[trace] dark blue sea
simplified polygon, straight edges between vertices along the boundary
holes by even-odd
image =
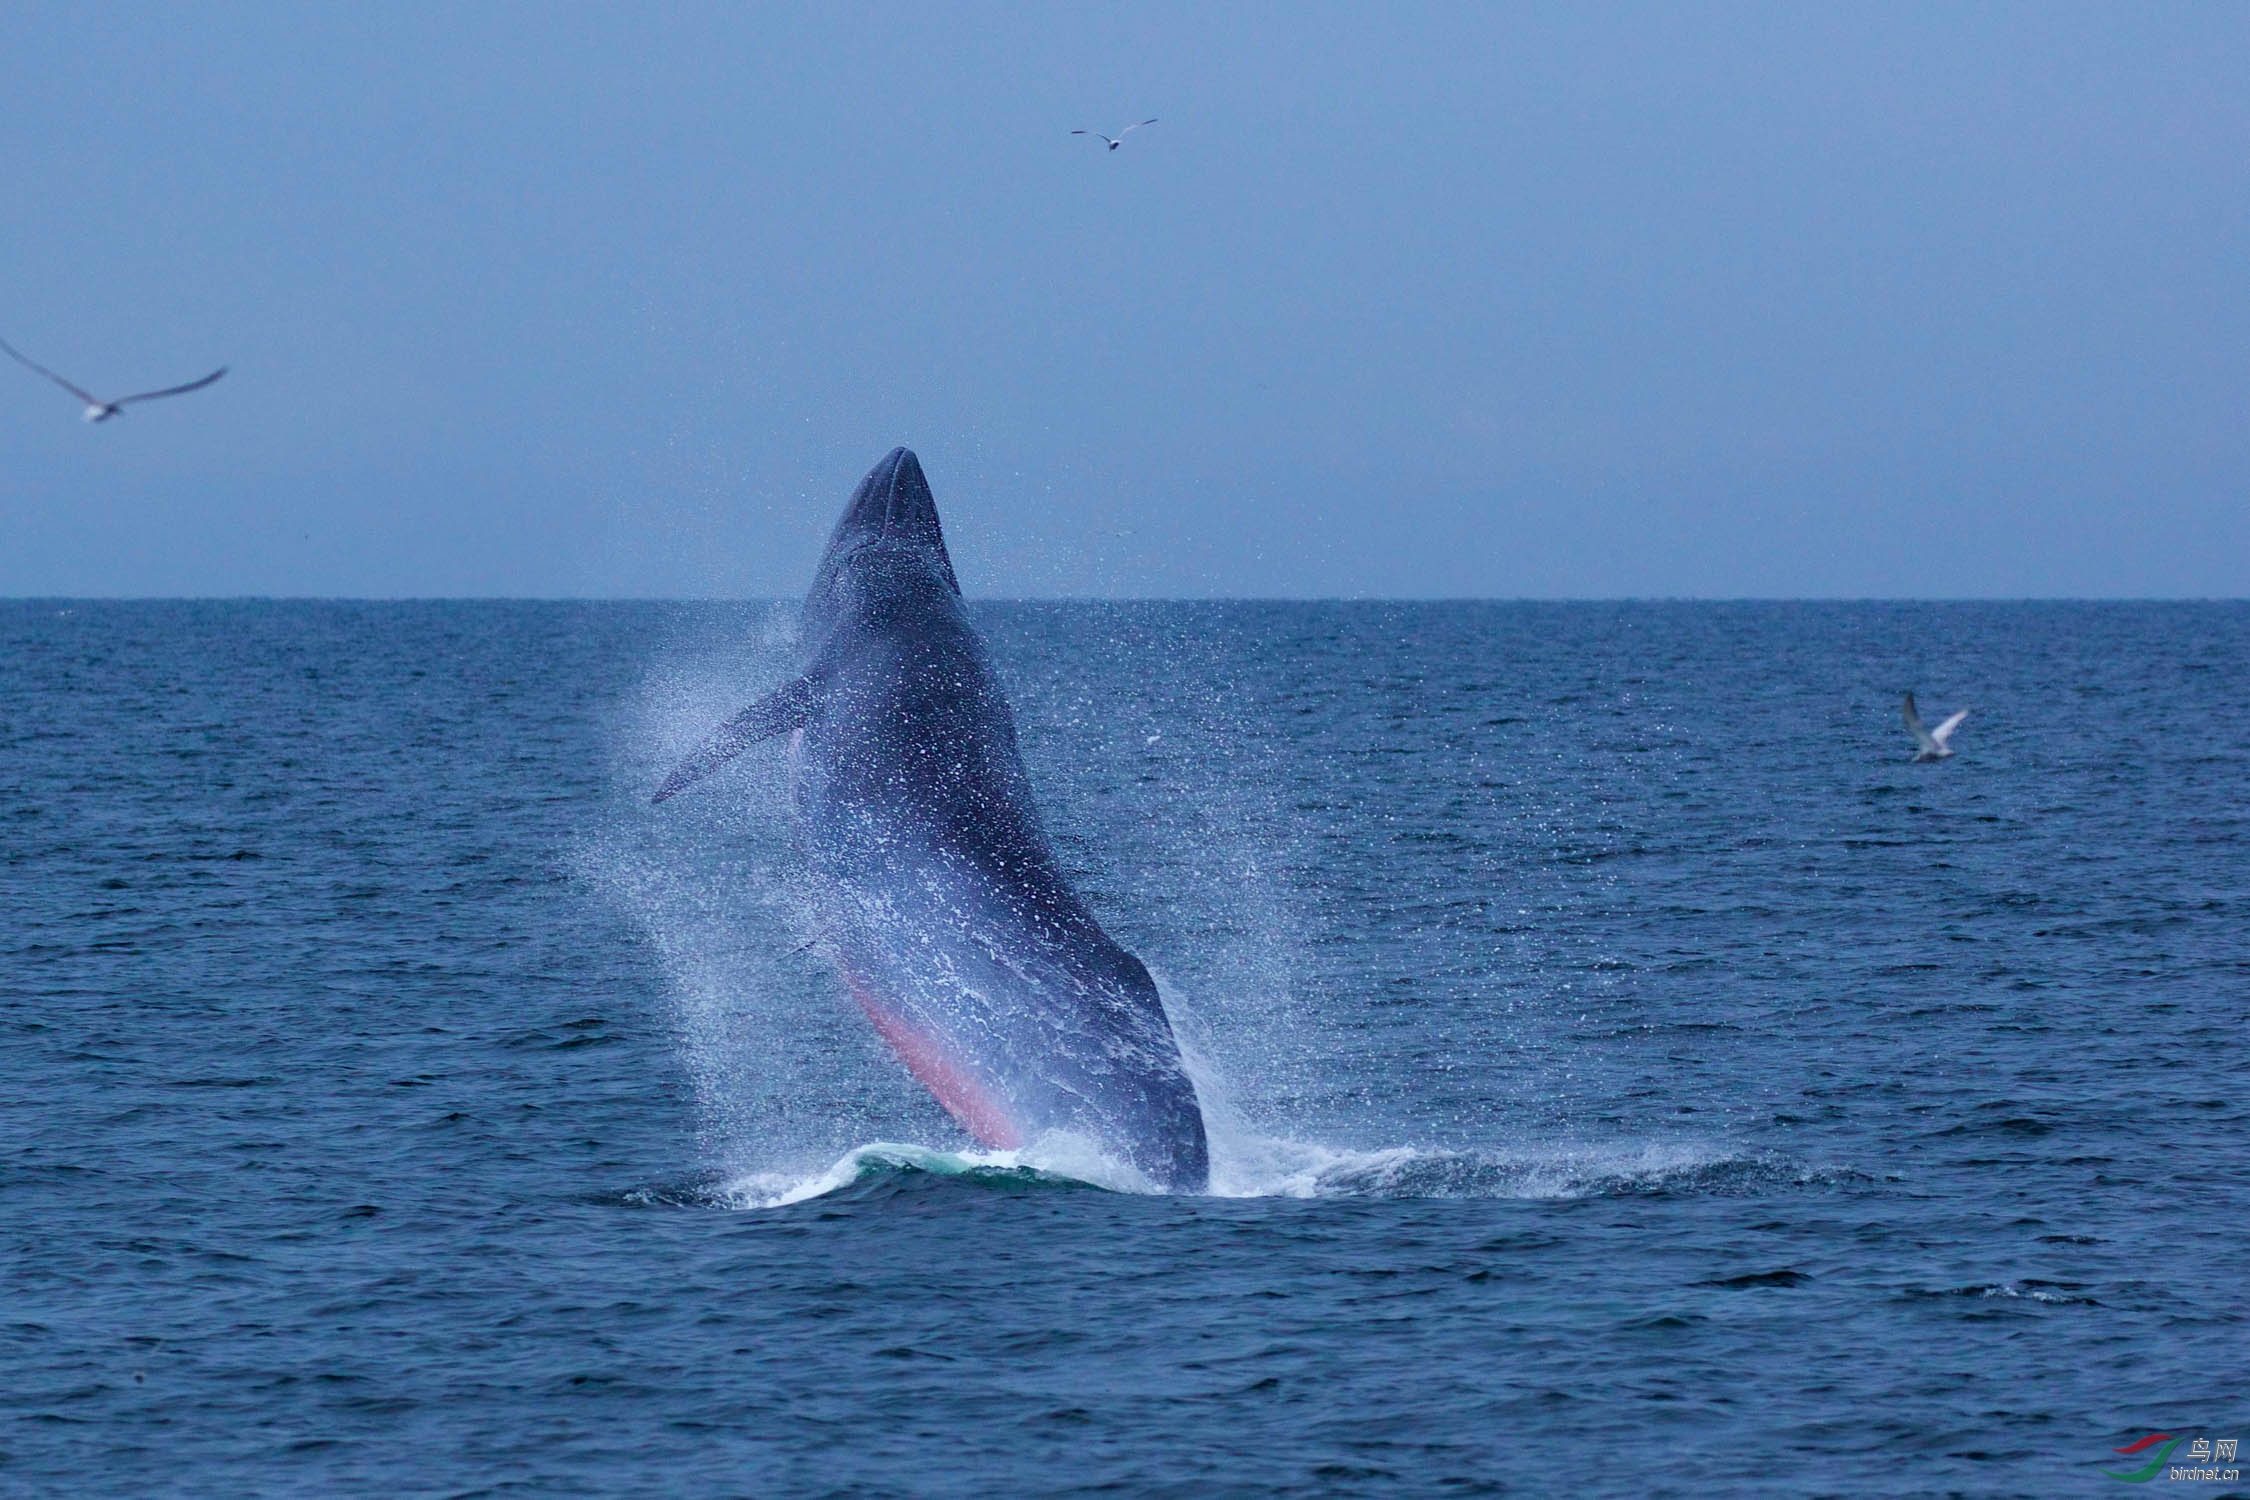
[[[1155,1196],[1097,1157],[976,1150],[882,1047],[810,939],[778,748],[658,808],[648,792],[710,726],[790,672],[792,610],[759,604],[0,602],[0,1493],[31,1495],[2103,1495],[2175,1440],[2250,1440],[2250,609],[2234,604],[997,604],[980,606],[1052,833],[1094,911],[1159,978],[1210,1106],[1216,1173],[1209,1196]],[[1911,687],[1929,717],[1970,707],[1952,761],[1912,764],[1897,701]]]

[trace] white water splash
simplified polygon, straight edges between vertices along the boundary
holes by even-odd
[[[1235,1136],[1214,1152],[1210,1186],[1203,1196],[1234,1199],[1485,1199],[1562,1200],[1663,1192],[1743,1192],[1817,1183],[1833,1175],[1761,1154],[1746,1154],[1715,1143],[1675,1142],[1562,1143],[1501,1151],[1469,1151],[1405,1146],[1356,1151],[1278,1137]],[[1144,1195],[1161,1193],[1146,1177],[1081,1139],[1057,1134],[1018,1150],[949,1150],[902,1142],[875,1142],[852,1148],[828,1166],[804,1173],[761,1171],[740,1174],[713,1190],[708,1200],[730,1208],[769,1209],[804,1203],[890,1175],[1029,1180]]]
[[[1028,1176],[1059,1183],[1077,1183],[1121,1193],[1153,1194],[1159,1191],[1143,1174],[1098,1152],[1089,1142],[1066,1136],[1053,1136],[1016,1150],[945,1150],[900,1142],[875,1142],[853,1148],[828,1167],[802,1177],[775,1171],[748,1172],[721,1185],[712,1195],[722,1205],[741,1208],[774,1208],[810,1201],[886,1173],[918,1172],[943,1177],[983,1174]]]
[[[1204,1110],[1212,1155],[1208,1194],[1222,1198],[1431,1197],[1567,1198],[1755,1177],[1772,1166],[1715,1144],[1675,1140],[1596,1143],[1556,1139],[1558,1121],[1524,1122],[1535,1144],[1340,1146],[1337,1138],[1417,1134],[1354,1069],[1352,1042],[1297,997],[1304,921],[1285,878],[1292,824],[1271,791],[1283,780],[1241,760],[1258,745],[1229,722],[1223,694],[1138,706],[1120,723],[1115,702],[1080,702],[1076,678],[1040,676],[1039,631],[1021,622],[994,634],[1021,654],[1023,700],[1046,712],[1026,746],[1067,827],[1101,827],[1107,859],[1085,858],[1122,935],[1151,962]],[[630,791],[612,822],[581,849],[580,867],[640,929],[664,972],[701,1118],[704,1155],[724,1184],[719,1201],[751,1208],[803,1202],[886,1173],[1025,1174],[1137,1194],[1154,1187],[1081,1141],[1047,1139],[1012,1153],[941,1144],[953,1129],[835,990],[816,951],[789,845],[786,777],[778,757],[744,757],[722,795],[672,803],[650,817],[640,794],[721,718],[787,671],[792,621],[784,609],[733,623],[729,645],[684,652],[649,677],[619,726],[617,780]],[[1481,1121],[1452,1111],[1439,1136],[1490,1142],[1511,1101],[1490,1100]],[[1177,642],[1145,640],[1122,626],[1112,649],[1129,656]],[[1138,816],[1102,804],[1120,789],[1150,801]]]

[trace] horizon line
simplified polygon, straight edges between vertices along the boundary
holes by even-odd
[[[1782,604],[1807,605],[1910,604],[2250,604],[2250,595],[2047,595],[1766,595],[1762,594],[1468,595],[1147,595],[965,595],[967,604],[1302,604],[1349,605],[1510,604],[1555,605],[1610,604]],[[503,604],[770,605],[798,602],[799,595],[335,594],[242,593],[238,594],[0,594],[0,605],[211,603]]]

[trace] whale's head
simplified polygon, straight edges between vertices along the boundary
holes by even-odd
[[[932,493],[914,452],[899,446],[878,463],[861,482],[844,509],[824,553],[806,602],[805,623],[810,635],[823,635],[846,615],[923,599],[948,606],[961,594],[948,556]]]

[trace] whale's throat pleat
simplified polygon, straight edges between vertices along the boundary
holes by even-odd
[[[878,1031],[911,1072],[959,1124],[984,1145],[994,1149],[1014,1150],[1024,1145],[1024,1134],[1001,1102],[937,1039],[884,1002],[866,981],[846,967],[840,966],[846,985]]]

